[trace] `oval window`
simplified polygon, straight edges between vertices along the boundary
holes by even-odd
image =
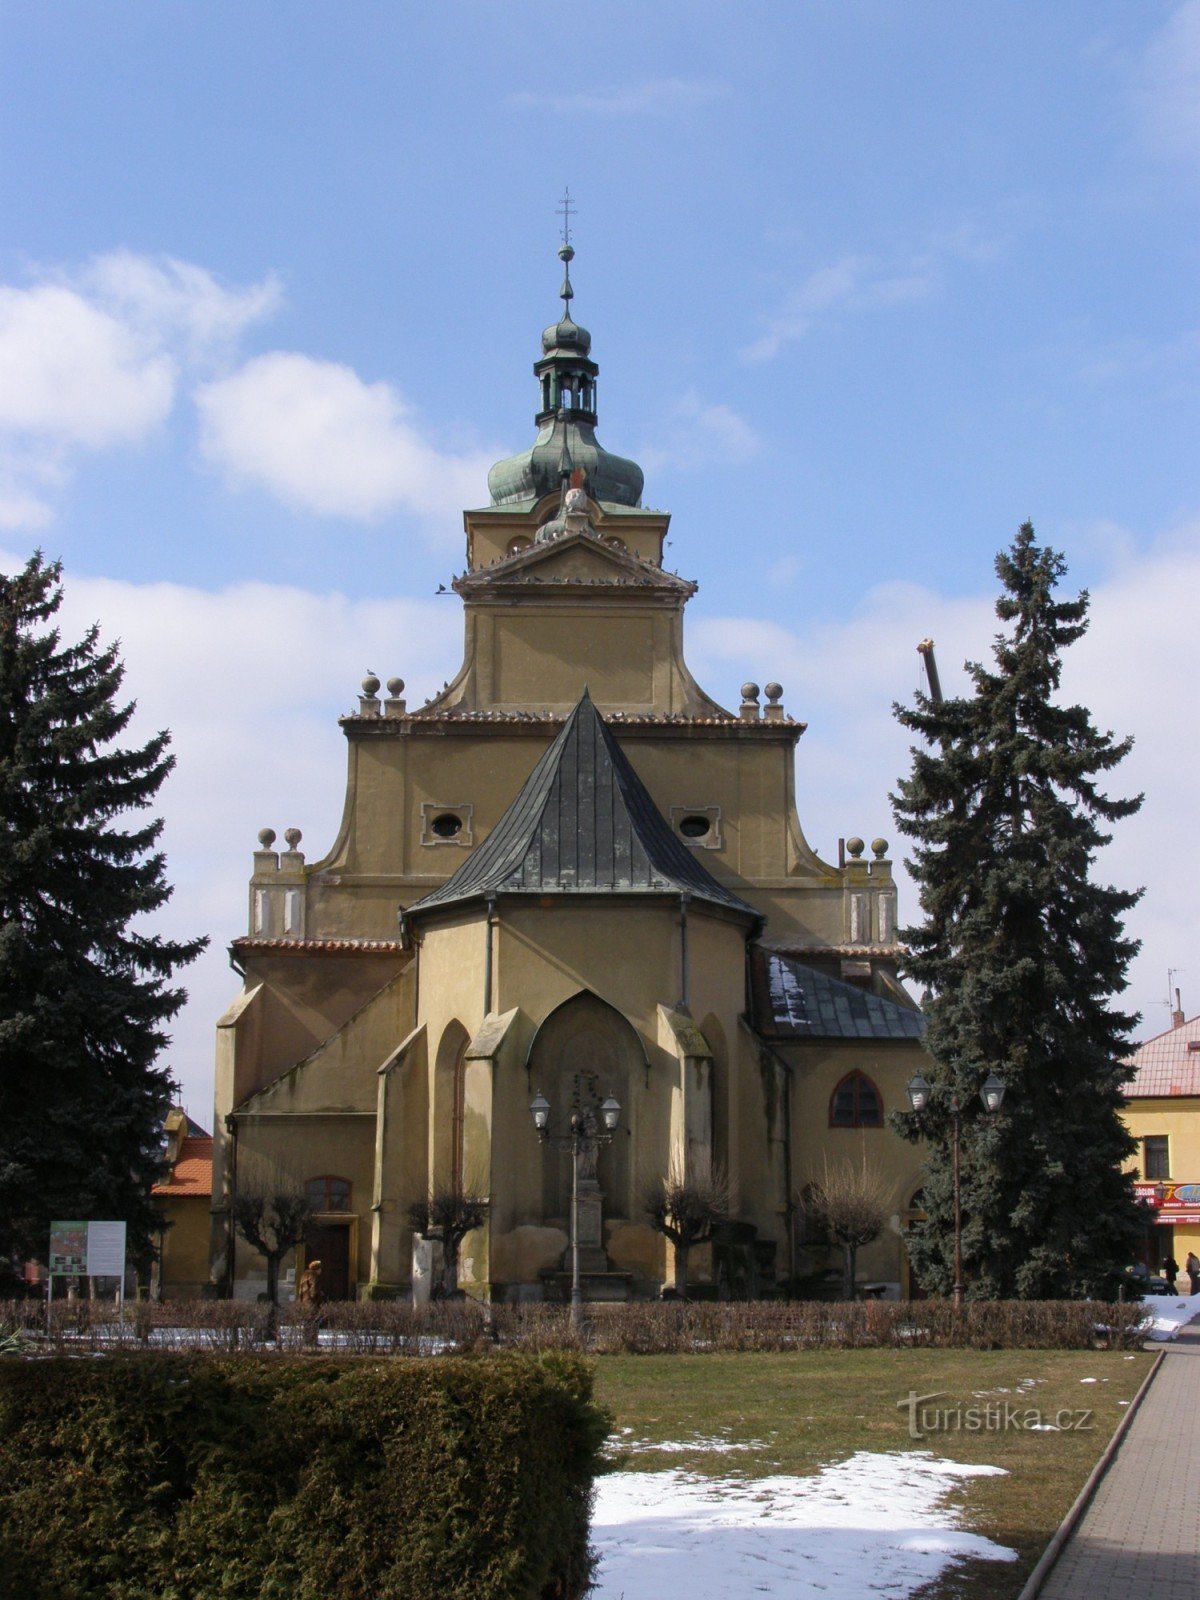
[[[435,816],[430,824],[430,829],[435,836],[442,839],[451,839],[457,836],[462,830],[462,819],[456,814],[449,812],[444,812]]]
[[[701,814],[689,814],[681,819],[679,823],[679,831],[687,838],[703,838],[711,832],[712,823],[710,818]]]

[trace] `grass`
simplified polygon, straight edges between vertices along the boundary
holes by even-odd
[[[794,1354],[731,1354],[600,1357],[597,1362],[597,1397],[615,1416],[617,1464],[644,1470],[679,1468],[709,1476],[809,1475],[860,1450],[887,1452],[922,1450],[956,1461],[1000,1466],[1006,1475],[966,1480],[956,1496],[964,1527],[1017,1550],[1017,1563],[972,1562],[948,1574],[928,1594],[938,1600],[1014,1600],[1088,1475],[1148,1370],[1152,1355],[1143,1352],[850,1350]],[[1093,1409],[1093,1426],[1085,1431],[936,1431],[919,1440],[910,1437],[908,1410],[896,1407],[911,1392],[941,1395],[931,1406],[1031,1406],[1052,1419],[1061,1410]],[[696,1439],[700,1447],[684,1452],[655,1451],[655,1445]],[[729,1453],[702,1447],[714,1438],[754,1448]]]

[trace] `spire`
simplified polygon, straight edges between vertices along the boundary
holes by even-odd
[[[632,507],[640,506],[644,475],[636,463],[604,451],[596,439],[596,382],[599,369],[590,356],[591,334],[571,317],[571,303],[576,294],[569,273],[576,253],[571,240],[571,219],[576,210],[567,189],[558,209],[563,221],[558,256],[565,270],[559,293],[563,306],[561,318],[542,332],[542,357],[533,368],[539,384],[541,402],[535,418],[539,433],[532,449],[495,464],[489,473],[489,487],[494,506],[534,501],[563,486],[564,476],[575,467],[583,467],[586,491],[596,501]]]

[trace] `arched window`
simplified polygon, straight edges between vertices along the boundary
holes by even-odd
[[[882,1127],[882,1100],[876,1087],[863,1072],[855,1070],[844,1077],[834,1089],[829,1105],[829,1126],[839,1128]]]
[[[305,1191],[309,1203],[317,1212],[343,1212],[350,1210],[352,1187],[349,1179],[332,1175],[323,1175],[306,1180]]]

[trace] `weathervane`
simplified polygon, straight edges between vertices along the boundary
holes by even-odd
[[[563,218],[562,237],[563,247],[571,249],[570,230],[570,218],[576,214],[576,208],[572,203],[568,186],[564,191],[564,196],[556,210]]]
[[[562,243],[557,253],[564,264],[564,280],[559,292],[564,304],[564,318],[570,318],[570,300],[575,296],[569,277],[569,265],[575,254],[574,249],[570,241],[570,223],[576,209],[572,203],[568,187],[564,191],[563,199],[556,209],[563,218]]]

